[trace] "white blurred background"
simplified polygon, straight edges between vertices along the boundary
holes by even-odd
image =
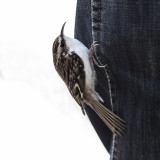
[[[71,160],[86,160],[90,159],[95,160],[107,160],[109,157],[93,128],[90,123],[87,116],[84,117],[81,112],[80,108],[70,95],[65,85],[56,72],[52,62],[52,44],[55,38],[59,35],[62,25],[66,20],[65,34],[69,36],[73,37],[74,33],[74,26],[76,6],[76,0],[47,0],[43,1],[39,0],[1,0],[0,3],[0,160]]]

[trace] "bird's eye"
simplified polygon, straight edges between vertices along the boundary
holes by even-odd
[[[62,48],[63,48],[65,44],[64,40],[62,40],[60,46]]]

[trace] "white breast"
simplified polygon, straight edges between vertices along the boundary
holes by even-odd
[[[91,68],[89,61],[89,55],[90,53],[88,48],[82,43],[76,39],[71,38],[66,36],[64,36],[65,41],[67,46],[69,46],[69,53],[70,55],[73,50],[77,55],[79,55],[80,56],[84,63],[84,69],[86,77],[85,84],[86,82],[86,86],[87,88],[85,89],[90,89],[92,88],[93,90],[94,86],[94,79],[95,81],[94,75]]]

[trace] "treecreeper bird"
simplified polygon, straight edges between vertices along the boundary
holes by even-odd
[[[60,76],[67,86],[72,96],[80,106],[83,113],[84,115],[85,113],[84,107],[85,103],[90,106],[113,133],[117,133],[119,135],[124,132],[125,127],[124,123],[125,123],[122,119],[103,105],[103,100],[99,94],[95,91],[95,84],[96,76],[94,68],[93,61],[90,61],[91,56],[90,51],[86,46],[76,39],[71,38],[64,35],[64,30],[65,22],[62,27],[60,35],[54,41],[52,50],[53,52],[53,61],[55,68]]]

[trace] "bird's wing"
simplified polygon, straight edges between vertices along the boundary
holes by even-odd
[[[67,85],[69,90],[71,94],[79,105],[80,105],[82,110],[83,114],[85,114],[83,106],[83,95],[85,87],[85,77],[84,64],[80,57],[74,52],[73,51],[71,55],[69,55],[67,65],[68,83]]]

